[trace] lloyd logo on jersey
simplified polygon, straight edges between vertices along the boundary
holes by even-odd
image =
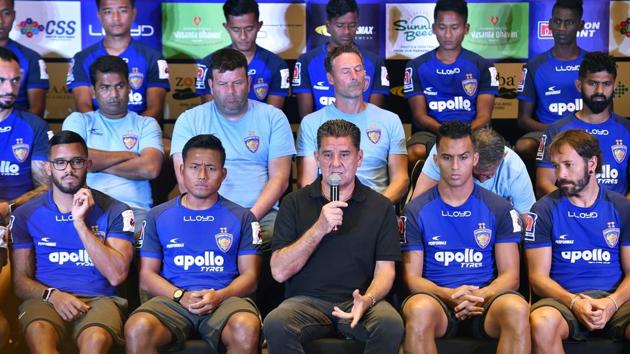
[[[462,86],[467,95],[472,96],[476,94],[478,83],[477,85],[477,80],[472,77],[472,74],[468,73],[467,75],[466,73],[466,79],[462,81]]]
[[[607,223],[608,227],[602,231],[605,240],[607,244],[610,248],[614,248],[617,246],[620,234],[620,229],[616,227],[615,226],[615,222],[609,222]]]
[[[474,231],[474,235],[476,243],[483,249],[483,248],[487,247],[490,242],[492,236],[492,232],[490,229],[486,228],[486,224],[484,223],[479,223],[479,228],[475,230]]]
[[[380,141],[381,135],[381,131],[379,128],[375,127],[371,127],[366,130],[366,133],[368,137],[368,138],[372,143],[376,144]]]
[[[129,75],[129,83],[131,87],[135,90],[139,90],[142,86],[144,78],[144,74],[141,73],[137,67],[132,67],[132,71]]]
[[[250,152],[254,153],[258,150],[260,142],[259,136],[257,136],[255,132],[249,132],[249,136],[244,139],[245,144],[247,148]]]
[[[269,86],[264,80],[261,76],[254,85],[253,87],[255,95],[260,100],[264,100],[267,95],[269,87]]]
[[[127,134],[123,135],[122,140],[125,147],[129,150],[131,150],[136,144],[138,140],[138,135],[133,133],[134,132],[130,131]]]
[[[25,161],[29,155],[30,147],[28,144],[23,143],[23,139],[22,138],[18,138],[17,140],[16,138],[16,142],[17,143],[12,146],[12,150],[15,158],[21,163]]]
[[[233,242],[233,236],[232,234],[227,232],[227,228],[225,227],[221,227],[220,232],[214,235],[216,243],[220,250],[226,253],[229,251]]]
[[[615,161],[620,164],[623,163],[627,153],[627,146],[623,144],[623,143],[622,139],[617,139],[615,145],[611,146],[611,148]]]

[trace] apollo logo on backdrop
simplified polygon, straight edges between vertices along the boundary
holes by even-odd
[[[594,38],[597,31],[599,31],[601,27],[601,22],[597,21],[588,21],[584,23],[584,27],[581,31],[577,32],[577,38]],[[538,27],[537,35],[538,39],[545,40],[553,39],[553,34],[550,28],[548,21],[538,21],[537,29]]]

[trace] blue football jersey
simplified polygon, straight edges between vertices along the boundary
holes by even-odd
[[[253,215],[249,210],[221,197],[217,201],[211,208],[204,210],[191,210],[181,205],[181,195],[176,198],[152,209],[143,223],[140,256],[162,260],[161,276],[177,287],[189,290],[213,289],[218,290],[226,287],[239,275],[238,264],[238,257],[244,255],[259,255],[258,246],[261,242],[258,233],[259,227]]]
[[[248,97],[265,103],[268,95],[283,96],[288,96],[289,92],[289,70],[286,62],[277,55],[257,45],[254,57],[248,65],[248,75],[251,79],[251,84]],[[211,88],[208,80],[212,78],[211,64],[212,53],[197,63],[196,92],[198,96],[211,94]]]
[[[461,53],[453,64],[443,64],[436,56],[437,49],[426,53],[408,62],[405,69],[403,85],[403,91],[407,99],[417,95],[423,95],[426,101],[428,115],[442,123],[453,120],[458,120],[470,122],[476,117],[476,106],[478,94],[491,94],[496,96],[498,92],[498,81],[496,68],[488,61],[475,53],[462,48]]]
[[[158,52],[138,41],[132,39],[129,46],[119,56],[128,64],[130,89],[128,106],[129,110],[139,113],[145,112],[147,105],[147,92],[148,88],[157,87],[170,91],[168,67],[166,60],[160,56]],[[104,46],[102,41],[101,41],[76,54],[73,58],[66,82],[69,91],[80,86],[91,86],[90,73],[90,65],[98,58],[108,54]],[[94,98],[92,103],[94,110],[98,110],[98,104]]]
[[[52,190],[33,199],[17,209],[12,217],[11,223],[12,249],[34,248],[35,279],[47,287],[53,287],[76,295],[91,296],[110,296],[116,294],[116,289],[96,268],[74,227],[71,213],[61,213],[52,199]],[[96,236],[104,240],[108,238],[119,238],[134,244],[134,212],[126,205],[96,190],[91,190],[95,202],[86,219],[86,224]]]
[[[620,194],[600,188],[599,194],[593,205],[585,208],[573,205],[559,190],[554,191],[534,204],[532,211],[526,216],[525,235],[525,249],[551,247],[552,253],[550,277],[568,291],[576,293],[588,290],[601,290],[613,292],[624,277],[620,259],[621,246],[630,246],[630,201]]]
[[[293,93],[309,93],[313,96],[315,111],[335,102],[334,87],[328,83],[325,66],[325,58],[327,54],[327,47],[328,41],[318,48],[315,48],[300,56],[295,65],[292,80],[292,87]],[[370,94],[378,94],[389,95],[389,77],[383,59],[369,51],[359,48],[362,56],[366,73],[366,78],[367,84],[363,96],[365,102],[369,102]]]
[[[628,191],[628,168],[629,168],[627,155],[628,151],[628,144],[630,141],[630,121],[611,112],[611,116],[605,122],[597,124],[591,124],[577,118],[575,114],[571,114],[551,125],[542,136],[537,155],[537,166],[545,168],[553,168],[550,158],[548,149],[555,136],[561,132],[566,130],[575,129],[583,130],[597,138],[602,152],[602,171],[597,174],[598,185],[625,195]]]
[[[6,48],[10,50],[17,56],[22,73],[22,77],[20,81],[20,85],[15,105],[16,109],[27,111],[29,106],[27,91],[30,89],[43,89],[47,90],[49,87],[49,78],[45,62],[38,53],[9,38]]]
[[[44,120],[28,112],[14,110],[7,118],[0,122],[0,200],[11,200],[33,189],[34,185],[31,172],[31,161],[47,161],[48,140],[52,133]]]
[[[497,272],[495,261],[495,243],[519,243],[521,236],[520,216],[508,202],[482,187],[476,186],[466,202],[460,206],[453,207],[443,202],[436,186],[411,201],[405,209],[407,242],[401,247],[403,251],[424,251],[423,277],[442,287],[455,288],[463,285],[486,286],[496,278]]]
[[[544,124],[550,124],[562,118],[567,114],[581,110],[583,105],[581,94],[575,86],[575,82],[578,78],[580,65],[583,60],[585,52],[581,49],[578,56],[575,60],[563,61],[559,60],[554,57],[551,50],[537,56],[531,60],[523,67],[521,79],[517,91],[517,99],[535,103],[536,107],[534,117]]]

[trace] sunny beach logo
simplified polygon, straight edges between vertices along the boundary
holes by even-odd
[[[394,30],[402,33],[404,37],[405,41],[410,42],[421,38],[430,37],[433,35],[432,30],[432,26],[431,22],[428,17],[421,15],[417,15],[409,19],[401,19],[393,22]]]

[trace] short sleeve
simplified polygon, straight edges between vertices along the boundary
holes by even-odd
[[[33,128],[34,130],[34,138],[33,145],[32,160],[37,161],[46,161],[48,158],[48,146],[49,136],[52,136],[52,132],[49,127],[47,123],[42,119],[36,118],[36,123]]]
[[[378,261],[401,261],[400,235],[398,229],[397,219],[393,205],[383,204],[386,209],[382,224],[378,234],[377,241],[375,259]]]
[[[172,135],[171,149],[170,153],[172,157],[173,156],[181,153],[186,142],[191,138],[196,135],[192,128],[191,123],[194,118],[190,115],[190,111],[184,111],[179,117],[176,121],[175,124]]]
[[[296,144],[297,156],[304,157],[314,157],[314,153],[317,149],[316,136],[316,132],[318,128],[314,126],[320,121],[316,117],[311,115],[307,115],[301,122],[297,137]]]
[[[155,214],[157,214],[153,208],[147,215],[142,225],[141,238],[138,245],[140,249],[139,253],[141,257],[146,257],[150,258],[163,259],[163,251],[161,242],[160,242],[156,224],[158,216]]]
[[[423,95],[423,89],[420,75],[419,74],[419,70],[420,66],[416,65],[415,60],[412,60],[407,63],[404,74],[403,83],[403,92],[406,98],[409,98],[418,95]]]
[[[536,200],[533,189],[532,183],[525,165],[519,157],[515,154],[514,159],[510,162],[518,166],[512,166],[516,169],[512,175],[514,177],[509,181],[510,185],[510,195],[513,206],[521,214],[530,210]]]
[[[88,137],[87,126],[88,118],[81,113],[77,112],[73,112],[63,121],[62,130],[72,131],[80,135],[83,139],[87,141]]]
[[[406,231],[405,238],[406,242],[402,246],[402,251],[424,251],[424,246],[422,242],[423,234],[423,229],[422,225],[420,221],[420,214],[418,209],[417,204],[412,202],[406,206],[404,213],[406,225]]]
[[[147,88],[156,87],[162,88],[168,91],[170,90],[169,77],[168,64],[165,59],[159,56],[157,52],[149,51],[147,60],[149,66],[148,71],[147,84]]]
[[[33,248],[33,240],[28,229],[27,223],[29,218],[23,207],[22,208],[18,208],[15,212],[10,218],[9,226],[11,238],[10,245],[12,249]]]
[[[510,207],[507,207],[508,203],[506,201],[506,207],[502,208],[502,212],[497,215],[496,226],[496,243],[520,243],[522,233],[521,218],[518,212]]]
[[[270,113],[271,117],[272,130],[270,138],[269,156],[269,160],[276,158],[295,155],[295,148],[293,134],[287,118],[282,111],[281,111],[268,105],[267,109],[271,109]]]
[[[154,118],[150,117],[145,117],[144,116],[145,120],[139,144],[139,152],[147,148],[155,148],[164,153],[164,150],[162,136],[162,132],[157,122]]]
[[[311,86],[310,79],[308,73],[308,63],[304,54],[299,57],[299,58],[296,62],[294,68],[292,80],[292,88],[294,93],[311,93]]]
[[[426,176],[438,182],[440,178],[440,172],[438,167],[434,160],[434,157],[437,153],[436,149],[436,145],[434,145],[424,163],[422,171]]]
[[[68,90],[71,92],[73,88],[83,86],[90,86],[91,82],[87,72],[83,67],[85,58],[80,51],[72,59],[68,73],[66,82]]]
[[[486,60],[482,59],[480,63],[480,81],[479,94],[489,94],[498,95],[498,86],[499,88],[498,74],[496,68],[493,64]]]
[[[272,60],[270,68],[269,68],[272,74],[272,78],[271,83],[269,94],[279,96],[288,96],[289,92],[289,70],[287,65],[285,61],[278,57],[272,56]]]
[[[212,73],[210,69],[211,65],[211,59],[212,53],[204,58],[198,61],[197,66],[196,84],[196,88],[195,92],[197,96],[211,95],[211,91],[209,85],[208,80],[212,78]]]
[[[108,228],[106,238],[117,238],[126,240],[133,244],[135,243],[134,233],[135,229],[135,219],[133,211],[128,207],[120,202],[119,204],[111,209],[114,209],[110,211]]]
[[[530,67],[526,63],[522,69],[521,78],[519,84],[517,88],[517,99],[535,103],[536,101],[536,93],[534,83],[534,77],[535,73],[530,71]]]
[[[255,219],[254,215],[248,210],[243,216],[241,223],[241,230],[239,247],[238,254],[239,256],[244,255],[261,255],[260,246],[259,244],[255,244],[253,240],[253,236],[254,228],[256,228],[258,233],[259,228],[258,223]]]
[[[389,86],[390,86],[387,69],[384,62],[383,58],[377,56],[374,65],[374,78],[372,78],[373,83],[372,93],[382,94],[385,95],[389,95]]]
[[[549,148],[553,139],[556,133],[549,128],[542,134],[537,153],[536,158],[537,163],[537,167],[552,168],[552,164],[550,159]]]
[[[28,70],[29,70],[27,77],[26,86],[27,89],[49,89],[49,79],[47,71],[46,63],[39,55],[34,52],[35,55],[29,58]]]
[[[280,207],[276,218],[272,240],[272,250],[275,251],[283,248],[293,243],[298,237],[297,231],[296,210],[294,195],[289,194],[288,196],[284,198],[283,202]]]
[[[552,223],[550,209],[544,205],[543,201],[538,201],[532,208],[531,212],[526,213],[524,217],[524,245],[526,249],[545,247],[551,247],[551,241]]]
[[[404,131],[402,124],[398,116],[394,114],[395,118],[391,122],[391,126],[389,146],[389,154],[396,154],[407,155],[406,142]]]

